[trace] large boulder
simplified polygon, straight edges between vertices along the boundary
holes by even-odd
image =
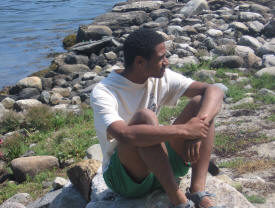
[[[61,194],[63,189],[57,189],[59,190],[49,192],[45,194],[45,195],[40,198],[39,198],[33,202],[29,204],[28,204],[26,208],[48,208],[51,203],[57,198],[57,196]],[[79,194],[78,192],[77,194]]]
[[[18,99],[32,99],[30,98],[36,99],[40,96],[40,92],[37,88],[29,87],[27,88],[25,88],[20,91],[18,97]]]
[[[24,208],[26,207],[22,204],[17,202],[7,202],[2,204],[1,203],[0,208]]]
[[[112,43],[112,38],[110,37],[106,37],[100,40],[94,41],[89,41],[83,42],[76,44],[70,48],[70,51],[75,51],[73,52],[89,55],[92,53],[96,53],[97,55],[100,51],[102,49]]]
[[[112,31],[108,26],[100,25],[91,25],[85,26],[87,25],[81,25],[78,30],[77,37],[77,42],[79,42],[91,40],[99,40],[103,37],[106,36],[110,36],[112,35]]]
[[[270,38],[275,37],[275,28],[274,30],[275,26],[275,19],[273,19],[267,24],[266,24],[263,31],[264,35]]]
[[[27,110],[33,107],[41,106],[42,104],[41,102],[35,99],[22,99],[24,100],[19,100],[15,102],[14,107],[15,109],[19,111],[24,110],[22,111]]]
[[[211,67],[217,68],[222,67],[234,68],[238,68],[243,66],[244,62],[242,58],[238,56],[220,56],[211,63]]]
[[[17,86],[19,86],[21,88],[34,87],[40,89],[38,90],[42,90],[42,82],[40,78],[35,76],[31,76],[33,77],[27,77],[17,82]]]
[[[85,207],[87,203],[85,200],[77,190],[73,186],[69,185],[59,190],[62,190],[53,200],[48,207],[49,208],[85,208]]]
[[[275,77],[275,67],[268,67],[264,68],[256,72],[256,76],[260,77],[264,75],[262,74],[267,74]]]
[[[101,144],[95,144],[93,145],[86,150],[86,154],[87,158],[95,160],[102,162],[103,160],[103,156],[102,151],[100,145]]]
[[[154,10],[159,9],[163,2],[161,1],[138,1],[140,2],[127,3],[129,4],[115,6],[112,10],[114,12],[124,12],[135,11],[139,10],[144,11],[149,13]]]
[[[5,98],[1,101],[1,102],[3,106],[7,109],[12,109],[14,105],[15,101],[14,99],[7,97]]]
[[[71,65],[67,64],[63,64],[65,65],[61,65],[58,69],[58,72],[64,74],[69,74],[67,75],[73,74],[82,73],[90,71],[89,67],[85,65],[81,64],[75,64]]]
[[[165,208],[170,207],[170,203],[166,194],[158,190],[140,199],[126,199],[122,197],[119,197],[108,189],[105,184],[100,170],[95,177],[93,181],[92,187],[93,191],[91,196],[92,200],[89,204],[87,204],[86,208],[98,208],[102,207],[123,208]],[[222,206],[231,207],[254,208],[254,206],[239,192],[234,188],[225,182],[215,177],[208,175],[206,185],[206,190],[216,195],[215,201],[218,205]],[[180,184],[180,188],[185,192],[186,188],[190,186],[190,174],[181,179]]]
[[[9,206],[7,205],[14,203],[19,203],[23,205],[26,205],[32,201],[32,198],[30,194],[26,193],[20,193],[16,194],[10,198],[5,201],[0,207],[1,208],[7,207],[8,208]],[[12,208],[16,208],[16,206],[11,206],[9,207]],[[19,207],[21,206],[19,205],[18,205]]]
[[[246,46],[238,46],[240,45],[236,46],[234,50],[235,54],[236,55],[242,57],[244,61],[244,66],[250,68],[252,67],[257,68],[261,65],[261,58],[257,57],[254,52],[254,50]]]
[[[13,171],[15,179],[20,182],[26,180],[26,176],[28,175],[33,176],[40,172],[44,170],[53,168],[54,167],[59,167],[59,163],[57,158],[53,156],[33,156],[29,157],[24,157],[15,159],[11,161],[11,167]]]
[[[71,182],[87,201],[90,201],[90,189],[92,180],[95,175],[96,175],[97,171],[101,164],[102,163],[96,160],[85,160],[83,161],[78,163],[72,166],[68,169],[67,174]]]
[[[256,50],[257,49],[261,47],[262,45],[256,38],[246,35],[244,37],[243,35],[240,39],[239,44],[242,45],[250,47]]]
[[[130,12],[121,13],[113,12],[104,14],[99,16],[94,19],[94,24],[100,25],[104,25],[108,26],[113,29],[118,29],[122,26],[140,25],[149,20],[149,14],[143,11],[132,11]]]
[[[87,56],[72,54],[74,53],[69,53],[65,59],[65,63],[68,64],[81,64],[88,65],[89,61],[89,58]]]
[[[268,55],[264,55],[263,58],[263,65],[266,67],[271,67],[275,66],[275,55],[274,54],[270,55],[272,54]]]
[[[202,10],[207,9],[208,9],[208,4],[206,0],[192,0],[188,2],[180,11],[180,13],[184,15],[187,18],[197,14],[201,12]]]

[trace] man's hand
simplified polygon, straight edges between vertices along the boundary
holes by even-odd
[[[201,117],[195,117],[193,118],[185,124],[184,123],[186,133],[185,138],[190,140],[199,139],[206,139],[208,135],[209,125],[205,120],[207,117],[207,115],[205,115]]]
[[[184,162],[194,162],[198,160],[200,156],[200,148],[201,142],[198,138],[197,140],[185,140],[184,143],[183,154]]]

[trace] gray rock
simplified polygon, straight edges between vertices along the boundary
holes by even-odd
[[[240,12],[239,17],[240,20],[245,21],[251,21],[255,20],[262,21],[264,20],[263,16],[257,13],[249,12]]]
[[[254,68],[258,68],[261,64],[262,60],[254,54],[254,50],[246,46],[236,46],[235,49],[235,55],[237,55],[243,58],[244,60],[244,66],[248,67],[249,68],[253,67]]]
[[[268,43],[267,43],[263,45],[258,49],[259,56],[260,54],[261,56],[267,54],[275,54],[275,42],[274,44]]]
[[[27,110],[33,107],[37,107],[42,105],[43,104],[39,101],[35,99],[26,99],[22,100],[19,100],[15,102],[14,107],[17,110]]]
[[[81,55],[77,55],[69,53],[66,58],[65,61],[66,64],[79,64],[88,65],[89,62],[89,58],[86,56]]]
[[[57,105],[55,105],[52,109],[57,111],[61,111],[67,113],[72,113],[78,115],[82,112],[82,109],[77,105],[61,104]]]
[[[76,64],[72,65],[64,64],[65,65],[61,65],[58,69],[58,72],[64,74],[66,74],[70,75],[71,74],[82,73],[90,71],[90,68],[88,66],[81,64]]]
[[[248,32],[249,30],[249,29],[244,23],[240,22],[234,22],[230,24],[229,27],[230,28],[232,28],[239,31],[244,32]]]
[[[189,17],[190,17],[199,13],[203,10],[206,9],[204,10],[208,9],[208,5],[207,1],[203,0],[190,0],[180,11],[180,13],[184,15],[186,18]]]
[[[30,194],[26,193],[20,193],[16,194],[10,198],[5,201],[2,205],[3,205],[7,203],[19,203],[23,205],[26,205],[32,201],[32,198]],[[2,206],[0,206],[0,208],[2,208]],[[16,207],[11,207],[14,208]]]
[[[57,189],[59,190],[49,192],[42,197],[29,204],[28,204],[26,208],[48,208],[52,201],[56,199],[57,196],[61,194],[62,190],[63,189]]]
[[[208,29],[206,33],[210,36],[215,38],[223,36],[223,32],[221,30],[213,29],[209,29],[209,31]]]
[[[264,25],[258,21],[251,21],[253,22],[248,22],[247,24],[249,28],[249,29],[253,35],[254,34],[261,33],[262,29],[263,31]]]
[[[53,79],[51,78],[41,78],[42,84],[43,91],[44,90],[50,90],[52,88],[53,84]]]
[[[66,88],[64,88],[56,87],[52,89],[52,92],[57,93],[58,93],[62,96],[65,97],[69,97],[71,93],[71,88],[70,87]]]
[[[260,77],[264,74],[269,74],[267,75],[275,76],[275,67],[268,67],[264,68],[256,72],[256,76]]]
[[[68,184],[68,180],[64,178],[60,177],[56,177],[53,182],[52,185],[53,189],[56,190],[62,188],[67,184]]]
[[[22,204],[17,202],[6,202],[8,203],[3,203],[0,207],[1,208],[24,208],[26,207]]]
[[[214,81],[214,78],[216,74],[216,71],[212,70],[199,70],[201,71],[197,71],[195,74],[196,76],[200,78],[200,80],[206,81],[205,80],[209,79],[213,81]]]
[[[146,12],[142,11],[133,11],[129,12],[119,13],[113,12],[104,14],[99,16],[94,19],[94,24],[105,25],[106,25],[112,28],[113,29],[117,29],[121,27],[122,26],[141,25],[142,24],[150,19],[148,14]]]
[[[168,26],[167,29],[167,34],[170,35],[180,36],[184,34],[184,31],[182,27],[181,26],[173,25],[172,26]]]
[[[206,38],[204,41],[204,43],[207,49],[210,50],[214,49],[218,46],[217,45],[213,39],[211,38]]]
[[[97,172],[97,171],[101,165],[101,162],[94,160],[90,160],[85,160],[74,165],[67,170],[67,174],[70,180],[74,185],[79,192],[81,193],[85,200],[86,199],[88,202],[90,199],[90,191],[92,179],[93,179]]]
[[[14,175],[17,181],[24,181],[26,178],[26,174],[28,174],[31,176],[33,176],[38,173],[44,170],[53,168],[54,167],[59,167],[58,159],[56,157],[50,156],[34,156],[30,157],[24,157],[15,159],[11,161],[11,167],[13,171]]]
[[[73,51],[77,53],[89,54],[94,53],[99,53],[100,50],[105,47],[111,43],[112,43],[112,38],[110,37],[106,37],[100,40],[94,41],[79,42],[81,43],[76,44],[70,48],[70,51]]]
[[[80,105],[82,103],[81,100],[80,96],[76,96],[72,97],[72,104],[75,105]]]
[[[167,17],[169,17],[171,14],[170,10],[166,9],[159,9],[155,10],[150,13],[150,17],[154,20],[155,20],[161,17],[166,17],[166,20],[168,20]]]
[[[63,96],[58,93],[53,93],[50,98],[50,103],[54,105],[61,104],[62,102]]]
[[[269,94],[273,96],[275,96],[275,92],[271,90],[264,88],[263,88],[259,90],[258,93],[264,95]]]
[[[238,56],[220,56],[211,63],[211,67],[217,68],[222,67],[234,68],[238,68],[243,66],[244,62],[242,58]]]
[[[5,98],[1,101],[1,102],[3,106],[7,109],[12,109],[14,105],[15,101],[14,99],[7,97]]]
[[[215,83],[214,85],[218,87],[224,92],[224,95],[225,97],[228,91],[228,88],[222,83]]]
[[[173,65],[178,67],[182,67],[187,65],[196,64],[199,62],[197,58],[193,56],[183,57],[185,58],[179,58],[178,55],[174,54],[175,55],[170,56],[168,59],[171,66],[173,66]]]
[[[101,144],[95,144],[93,145],[86,150],[86,154],[87,158],[97,160],[101,162],[103,161],[103,157],[102,152],[100,145]]]
[[[31,88],[27,87],[29,88],[23,88],[19,93],[19,95],[18,99],[32,99],[30,98],[37,99],[40,95],[40,91],[36,88]]]
[[[33,77],[27,77],[18,81],[16,85],[20,87],[21,88],[25,88],[30,87],[39,88],[37,89],[42,90],[42,82],[40,78],[35,76],[31,76]]]
[[[54,82],[54,86],[64,87],[68,87],[68,83],[67,82],[65,79],[66,78],[56,77],[55,76]]]
[[[253,12],[255,12],[263,14],[269,12],[271,9],[270,8],[259,4],[254,3],[250,5],[250,10]]]
[[[43,103],[48,104],[49,104],[50,100],[50,93],[49,92],[44,90],[44,92],[43,90],[40,96],[40,99]]]
[[[115,6],[112,10],[114,12],[124,12],[135,11],[139,10],[144,11],[149,13],[154,10],[159,9],[161,5],[164,2],[160,1],[141,1],[137,2],[130,3],[123,5],[119,6]]]
[[[82,80],[90,80],[94,79],[97,75],[95,72],[86,72],[83,76]]]
[[[85,208],[85,207],[87,203],[85,200],[77,190],[72,186],[68,186],[61,189],[59,190],[63,190],[57,194],[48,207],[49,208]],[[28,206],[27,208],[29,208]]]
[[[254,103],[254,99],[251,97],[246,97],[233,104],[232,103],[233,108],[235,106],[241,105],[247,103]]]
[[[140,199],[127,199],[117,196],[108,190],[103,188],[104,184],[103,178],[100,181],[98,176],[95,176],[92,186],[92,190],[98,191],[97,194],[92,194],[91,198],[96,200],[92,200],[89,204],[87,204],[86,208],[98,208],[103,207],[122,208],[126,207],[141,208],[164,208],[171,207],[167,196],[163,192],[158,190]],[[209,175],[207,179],[206,190],[216,195],[215,201],[218,205],[222,206],[223,205],[227,207],[233,207],[254,208],[254,206],[239,192],[237,190],[226,183],[216,178]],[[190,176],[184,176],[180,182],[180,187],[183,191],[190,186]],[[111,202],[110,199],[114,199]],[[100,174],[100,172],[97,173]]]
[[[264,55],[263,58],[263,65],[266,67],[275,67],[275,55],[273,54],[271,55]]]
[[[265,36],[271,38],[271,37],[275,37],[275,32],[274,27],[275,29],[275,19],[273,18],[270,22],[265,25],[263,32]]]
[[[106,36],[112,36],[112,31],[108,26],[100,25],[91,25],[85,26],[87,25],[81,25],[78,30],[77,37],[77,42],[79,42],[91,40],[99,40],[103,37]]]
[[[252,48],[256,50],[262,46],[262,45],[256,38],[246,35],[244,36],[242,36],[239,41],[238,43],[241,45],[247,46]]]
[[[229,55],[235,55],[235,50],[236,46],[234,45],[220,45],[222,46],[217,46],[213,51],[214,54],[226,56]]]
[[[109,60],[113,60],[117,58],[117,57],[116,53],[115,53],[111,51],[110,52],[104,53],[105,57]]]

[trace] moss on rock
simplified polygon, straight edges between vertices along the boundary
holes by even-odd
[[[36,76],[41,78],[45,76],[48,72],[56,70],[58,67],[58,65],[54,63],[52,63],[49,67],[39,71],[35,72],[30,75],[29,76],[29,77],[34,76]]]
[[[75,43],[76,45],[76,36],[75,34],[71,34],[67,36],[63,39],[63,45],[64,49],[66,49],[74,45]]]

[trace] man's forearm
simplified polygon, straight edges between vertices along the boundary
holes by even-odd
[[[205,120],[207,123],[211,122],[214,118],[219,112],[221,110],[223,97],[224,95],[222,90],[216,86],[210,85],[205,91],[203,98],[202,105],[199,111],[197,116],[200,117],[206,116]]]

